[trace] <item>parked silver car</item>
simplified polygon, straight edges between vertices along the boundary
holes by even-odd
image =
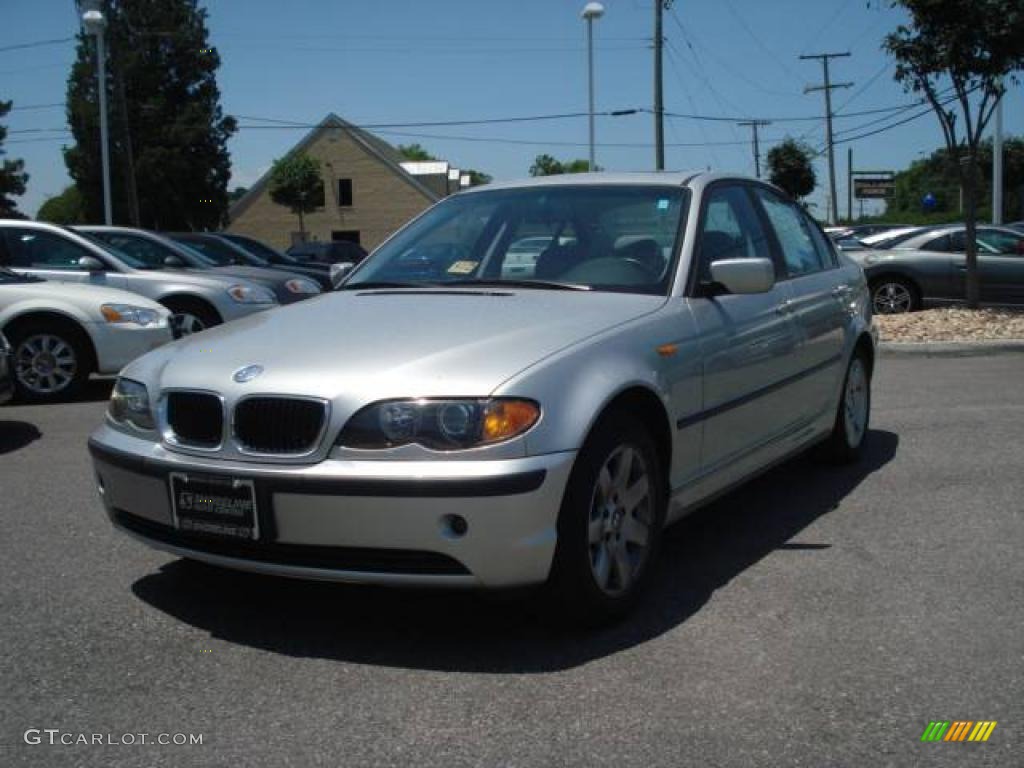
[[[695,173],[569,176],[478,188],[449,197],[403,228],[351,273],[340,291],[217,329],[145,356],[121,372],[106,419],[89,440],[101,497],[114,526],[161,550],[229,567],[307,578],[397,584],[499,587],[544,583],[566,611],[592,621],[627,611],[649,576],[665,524],[774,463],[822,441],[838,459],[857,458],[868,426],[875,342],[864,272],[840,254],[805,212],[775,188],[749,178]],[[505,276],[504,259],[538,236],[548,240],[528,275]]]
[[[874,312],[881,314],[903,313],[920,309],[929,301],[963,301],[966,293],[965,229],[963,225],[925,229],[884,250],[867,250],[849,253],[850,257],[861,263],[869,280]],[[1004,304],[1024,304],[1024,234],[1008,228],[979,225],[976,238],[981,301]]]
[[[233,277],[164,271],[116,250],[82,233],[44,223],[15,220],[0,220],[0,239],[5,241],[5,248],[0,248],[0,264],[22,273],[34,275],[56,282],[70,282],[117,288],[141,295],[158,302],[171,311],[174,335],[187,335],[224,322],[277,306],[278,302],[270,290],[249,280]],[[312,286],[310,290],[317,293],[318,287]]]

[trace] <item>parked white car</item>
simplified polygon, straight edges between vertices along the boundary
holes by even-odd
[[[0,331],[8,340],[12,349],[10,360],[15,390],[23,400],[41,402],[59,400],[73,395],[87,380],[91,373],[114,374],[137,357],[171,340],[170,311],[145,297],[116,289],[52,282],[17,274],[0,266]]]
[[[0,222],[0,264],[16,271],[55,281],[86,284],[122,289],[155,300],[171,311],[172,326],[176,336],[186,335],[276,306],[279,302],[271,290],[257,282],[238,277],[158,269],[79,232],[44,223],[12,220]],[[319,293],[318,284],[307,280],[307,296]]]

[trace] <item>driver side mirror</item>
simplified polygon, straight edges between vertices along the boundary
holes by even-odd
[[[710,272],[712,281],[724,287],[731,294],[752,294],[768,292],[775,284],[775,270],[773,262],[769,259],[763,258],[737,258],[715,261],[710,264]]]
[[[354,264],[347,262],[330,264],[329,273],[331,283],[334,288],[339,287],[347,275],[353,270]]]
[[[185,262],[181,258],[176,255],[167,255],[163,261],[163,266],[169,268],[181,268],[186,266]]]
[[[100,272],[105,271],[106,267],[97,257],[87,255],[78,259],[77,265],[80,269],[91,272]]]

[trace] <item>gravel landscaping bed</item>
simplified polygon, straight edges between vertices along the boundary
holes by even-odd
[[[1024,340],[1024,309],[985,309],[973,310],[957,307],[948,307],[895,315],[875,315],[874,320],[880,332],[881,340],[885,342],[957,342],[995,340]]]

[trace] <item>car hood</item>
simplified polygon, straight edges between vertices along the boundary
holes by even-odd
[[[568,346],[658,309],[666,301],[665,297],[614,293],[490,289],[486,290],[354,290],[332,293],[267,313],[259,313],[182,340],[139,359],[124,372],[160,388],[208,389],[234,396],[256,392],[302,394],[359,403],[394,397],[485,396],[523,369]],[[240,367],[262,365],[264,372],[246,385],[233,382],[232,376]]]
[[[0,305],[4,304],[5,295],[17,296],[18,301],[32,298],[61,300],[69,302],[89,311],[100,320],[99,309],[100,305],[107,303],[129,304],[135,306],[157,310],[166,313],[161,305],[139,294],[115,288],[101,286],[44,280],[27,280],[23,282],[0,282]]]

